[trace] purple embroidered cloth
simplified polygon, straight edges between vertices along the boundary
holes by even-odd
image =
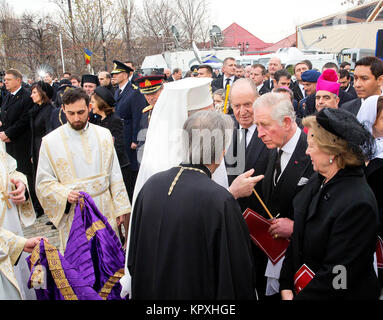
[[[54,299],[58,300],[76,298],[80,300],[121,300],[120,294],[121,288],[119,281],[123,275],[125,258],[121,244],[114,231],[106,219],[97,208],[93,200],[88,194],[81,192],[83,199],[75,208],[75,213],[64,256],[63,258],[56,248],[56,254],[60,259],[53,264],[52,246],[42,241],[39,248],[39,253],[35,252],[37,247],[27,260],[31,270],[30,287],[38,278],[39,269],[35,267],[40,264],[47,270],[45,289],[36,290],[37,295],[40,300]],[[70,288],[65,288],[67,281]],[[58,280],[60,273],[64,275]]]

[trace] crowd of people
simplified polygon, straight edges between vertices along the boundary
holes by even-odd
[[[179,68],[138,70],[132,61],[113,61],[113,71],[78,77],[68,72],[55,82],[51,73],[36,81],[23,82],[23,74],[12,68],[5,72],[1,91],[0,138],[0,193],[0,299],[36,299],[35,289],[39,297],[74,298],[93,296],[80,291],[82,280],[100,296],[112,298],[112,288],[136,300],[294,300],[379,300],[383,282],[383,193],[382,189],[383,173],[383,61],[375,57],[366,57],[357,61],[352,72],[349,64],[326,63],[321,70],[315,70],[308,59],[297,63],[292,74],[286,69],[276,55],[265,65],[239,66],[232,57],[225,58],[221,71],[206,64],[192,66],[187,72]],[[45,213],[50,225],[58,231],[61,243],[56,255],[67,259],[58,270],[62,272],[59,280],[50,263],[46,263],[58,288],[54,295],[41,294],[44,289],[34,286],[39,263],[43,263],[43,243],[50,243],[43,235],[32,239],[24,239],[20,225],[31,226]],[[87,235],[90,255],[99,247],[97,259],[104,259],[97,241],[108,241],[115,246],[115,236],[119,239],[116,256],[125,253],[125,267],[118,262],[115,270],[94,271],[93,278],[85,274],[82,257],[73,258],[78,240],[72,234]],[[286,243],[287,249],[274,261],[259,242],[244,214],[249,209],[270,224],[265,236],[272,245]],[[92,199],[106,220],[90,221],[76,209],[84,206],[84,193]],[[107,227],[114,231],[107,237],[99,233]],[[67,276],[74,270],[81,280]],[[25,253],[32,253],[28,267]],[[100,284],[100,276],[104,271],[106,280]],[[98,261],[93,270],[106,263]]]

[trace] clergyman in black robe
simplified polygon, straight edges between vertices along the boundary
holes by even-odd
[[[132,298],[138,300],[242,300],[255,299],[255,276],[248,228],[237,202],[229,192],[211,179],[211,165],[199,165],[184,164],[154,175],[145,183],[136,200],[133,213],[128,265],[132,278]],[[211,111],[201,111],[189,118],[186,123],[198,119],[202,113],[218,117],[228,117]],[[217,123],[209,118],[204,118],[206,122]]]

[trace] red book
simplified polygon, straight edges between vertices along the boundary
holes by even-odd
[[[383,242],[382,240],[378,235],[377,246],[376,254],[377,258],[377,265],[379,269],[383,269]]]
[[[315,274],[305,263],[297,272],[294,277],[294,285],[296,294],[298,294],[307,286],[310,281],[314,278]]]
[[[248,208],[243,214],[245,220],[248,226],[251,238],[256,245],[265,253],[273,264],[276,264],[280,259],[284,257],[287,248],[289,244],[289,240],[285,239],[274,239],[268,231],[272,223],[262,216]]]

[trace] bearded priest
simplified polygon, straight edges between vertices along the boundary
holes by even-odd
[[[91,196],[100,212],[107,218],[114,231],[118,232],[118,226],[123,223],[127,215],[131,213],[131,208],[114,145],[113,139],[109,130],[88,122],[90,109],[89,104],[89,97],[80,87],[66,92],[63,96],[63,108],[68,122],[43,138],[38,165],[36,183],[36,192],[46,214],[59,231],[60,241],[60,252],[64,252],[73,220],[75,207],[81,196],[80,191],[85,192]]]

